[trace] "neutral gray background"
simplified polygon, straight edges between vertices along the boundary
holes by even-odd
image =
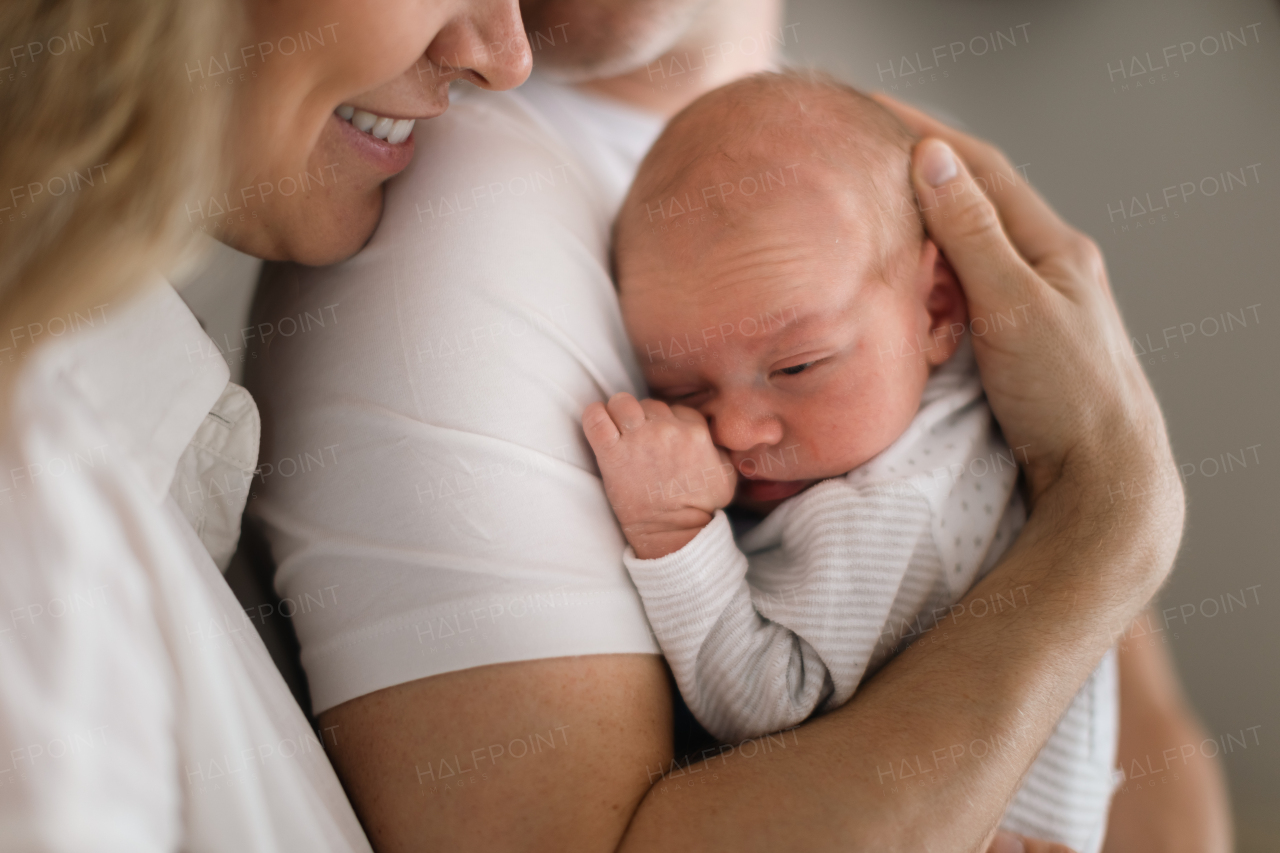
[[[1143,360],[1166,413],[1177,459],[1197,467],[1185,480],[1190,503],[1187,528],[1176,571],[1158,601],[1174,613],[1158,640],[1172,648],[1187,689],[1211,736],[1237,735],[1237,745],[1224,759],[1231,785],[1241,852],[1280,850],[1280,584],[1275,581],[1280,435],[1276,248],[1280,237],[1280,18],[1276,3],[1256,0],[1096,0],[1019,2],[792,0],[786,14],[788,50],[794,62],[822,67],[865,89],[885,88],[1001,145],[1067,220],[1096,238],[1106,254],[1112,282],[1131,332],[1144,352]],[[243,325],[257,263],[223,248],[182,292],[216,340]],[[1210,197],[1197,193],[1120,227],[1136,199],[1161,204],[1162,189],[1255,165],[1244,185]],[[966,46],[998,30],[1015,34],[1017,44],[976,57]],[[1132,63],[1163,65],[1162,47],[1196,42],[1196,52],[1145,75]],[[966,52],[913,75],[901,63],[933,65],[933,47],[964,41]],[[1243,29],[1249,44],[1205,56],[1225,31]],[[1214,335],[1206,318],[1242,317],[1247,325]],[[1228,451],[1236,456],[1231,470],[1214,473],[1208,457],[1225,464]],[[1239,747],[1240,730],[1256,726],[1246,748]],[[1183,340],[1183,323],[1197,326]]]

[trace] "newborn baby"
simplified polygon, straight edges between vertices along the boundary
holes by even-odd
[[[687,705],[711,733],[728,742],[786,728],[849,701],[863,677],[922,633],[962,612],[955,604],[1011,544],[1026,516],[1016,488],[1017,454],[1002,442],[983,395],[966,335],[967,308],[956,278],[935,245],[925,237],[908,177],[912,135],[878,104],[835,81],[791,74],[763,74],[728,85],[699,99],[673,120],[645,158],[615,225],[615,265],[623,318],[654,399],[639,401],[625,393],[587,407],[582,422],[629,546],[624,558]],[[1007,829],[1066,844],[1083,853],[1100,849],[1111,792],[1118,716],[1115,662],[1110,654],[1081,690],[1027,776],[1002,821]],[[980,745],[939,744],[930,757],[907,756],[876,771],[887,789],[927,781],[949,761],[1000,760],[1001,737]],[[1033,590],[1001,590],[972,610],[975,619],[1025,604]],[[736,540],[723,508],[731,503],[767,517]]]

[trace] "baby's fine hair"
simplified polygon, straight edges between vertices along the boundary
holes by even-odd
[[[900,248],[918,247],[924,233],[909,173],[911,150],[918,138],[891,112],[861,92],[824,73],[806,70],[758,73],[727,84],[697,99],[671,120],[644,159],[615,223],[614,242],[619,247],[653,229],[656,215],[666,224],[691,202],[713,212],[720,223],[730,222],[751,195],[779,183],[815,181],[854,193],[869,202],[879,229],[869,233],[870,247],[880,255],[881,269],[887,268]],[[742,191],[717,192],[714,188],[727,183]]]

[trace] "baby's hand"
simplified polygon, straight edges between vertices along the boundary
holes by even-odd
[[[694,409],[649,399],[638,401],[629,393],[617,393],[606,404],[592,403],[584,412],[582,420],[585,433],[597,457],[609,501],[638,557],[645,559],[661,557],[680,549],[711,521],[715,511],[729,504],[736,488],[736,472],[726,453],[713,444],[705,418]]]

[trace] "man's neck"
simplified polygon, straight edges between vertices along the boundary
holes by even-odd
[[[646,66],[621,76],[577,84],[577,88],[670,118],[698,97],[728,82],[750,74],[775,68],[781,56],[781,48],[796,42],[798,25],[782,23],[782,0],[721,0],[712,4],[672,49]]]

